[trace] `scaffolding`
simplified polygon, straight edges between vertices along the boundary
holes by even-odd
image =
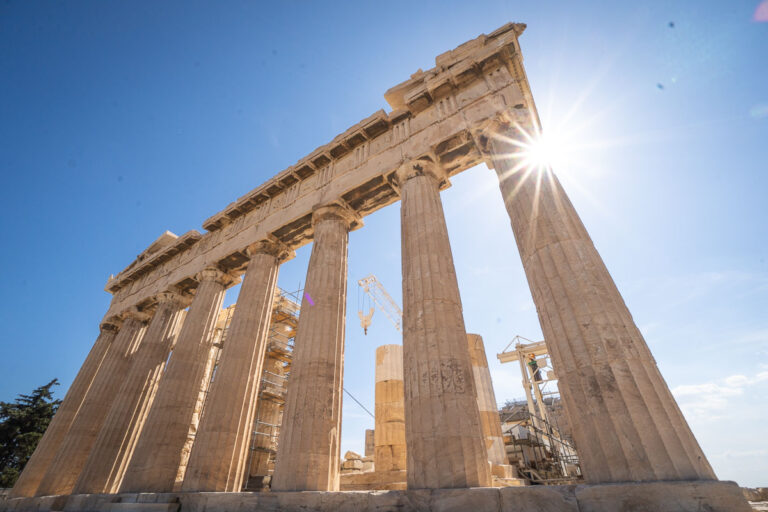
[[[526,396],[526,412],[517,424],[506,427],[505,442],[509,457],[517,461],[521,473],[533,483],[542,484],[559,484],[580,479],[581,475],[578,456],[572,441],[560,426],[560,419],[564,419],[564,415],[554,413],[556,409],[562,405],[555,372],[544,341],[533,341],[521,336],[516,336],[497,357],[501,363],[518,361],[521,369],[522,383]],[[502,408],[502,425],[509,425],[513,411],[509,411],[505,416]],[[506,405],[513,406],[522,404],[518,402]]]
[[[285,397],[289,375],[300,308],[302,290],[291,292],[276,288],[262,369],[262,374],[249,451],[248,473],[245,479],[245,490],[261,490],[268,486],[274,465]],[[213,341],[209,358],[209,378],[207,384],[200,394],[199,419],[203,416],[208,399],[208,395],[216,376],[223,348],[225,346],[230,325],[236,308],[236,303],[220,311],[214,330]],[[197,430],[195,423],[188,434],[187,446],[190,450]]]
[[[526,405],[525,402],[508,403],[501,412],[502,428],[506,452],[511,464],[516,466],[520,475],[526,478],[533,484],[555,485],[577,482],[581,477],[579,459],[574,446],[562,433],[558,425],[536,415],[530,414],[526,407],[521,412],[514,410],[515,406]],[[548,400],[548,407],[556,405],[558,400]]]
[[[269,487],[274,468],[290,369],[299,315],[302,289],[291,293],[278,288],[274,301],[270,326],[268,334],[259,394],[250,444],[248,476],[245,480],[244,490],[263,490]]]

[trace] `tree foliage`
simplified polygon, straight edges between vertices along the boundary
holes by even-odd
[[[25,465],[34,451],[62,400],[53,399],[52,387],[59,384],[58,379],[54,379],[48,383],[34,390],[31,395],[20,394],[13,403],[7,402],[0,402],[0,488],[8,488],[13,486]]]

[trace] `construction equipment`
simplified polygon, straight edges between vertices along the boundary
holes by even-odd
[[[508,432],[507,450],[519,453],[522,459],[520,471],[533,482],[544,484],[557,484],[567,482],[580,478],[578,456],[572,442],[563,435],[556,417],[553,417],[552,408],[561,401],[557,383],[557,379],[544,341],[534,341],[516,335],[502,352],[496,355],[501,363],[518,361],[520,365],[528,412],[527,426],[520,425],[516,432]]]
[[[547,348],[544,341],[535,342],[521,336],[515,336],[502,353],[496,355],[501,363],[519,361],[523,380],[523,384],[528,404],[529,413],[533,416],[537,415],[536,408],[538,408],[538,416],[550,422],[544,403],[544,397],[559,394],[556,385],[550,384],[557,381],[549,359]],[[514,344],[514,351],[508,349]]]
[[[378,280],[375,275],[371,274],[357,282],[363,290],[372,300],[375,305],[386,315],[393,324],[397,331],[401,333],[402,311],[383,286]],[[371,321],[374,309],[372,306],[367,316],[364,314],[362,308],[358,313],[364,331],[367,335],[367,328],[371,325]]]

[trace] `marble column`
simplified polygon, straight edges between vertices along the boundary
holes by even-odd
[[[375,449],[375,433],[374,429],[365,429],[365,444],[364,457],[374,457]]]
[[[280,435],[276,465],[271,488],[280,491],[300,490],[339,491],[339,481],[341,412],[347,272],[348,233],[353,224],[360,221],[351,212],[338,206],[325,206],[313,211],[314,241],[304,290],[283,419]]]
[[[403,346],[395,344],[378,346],[376,350],[375,383],[375,407],[374,454],[375,470],[379,472],[384,471],[398,471],[406,469],[406,454],[403,367]]]
[[[77,414],[56,455],[36,492],[37,496],[70,494],[96,440],[116,395],[128,372],[135,353],[141,341],[148,316],[134,309],[124,314],[124,322],[103,361]]]
[[[579,411],[573,418],[573,434],[586,480],[592,482],[714,479],[715,475],[680,411],[622,297],[562,186],[550,169],[524,167],[515,154],[520,151],[513,142],[522,136],[513,126],[500,122],[491,125],[481,139],[488,141],[487,149],[500,182],[500,186],[547,346],[557,373],[562,397],[569,411]]]
[[[166,292],[157,295],[157,308],[148,326],[140,347],[135,354],[133,363],[114,401],[87,461],[73,489],[72,494],[116,493],[119,487],[152,403],[169,354],[180,326],[185,299],[177,293]]]
[[[62,442],[70,428],[101,365],[118,332],[123,319],[116,317],[108,320],[101,324],[100,333],[52,420],[12,490],[9,497],[30,497],[34,495],[44,475],[61,446]]]
[[[489,369],[482,337],[476,334],[468,334],[467,339],[470,355],[475,386],[477,394],[478,406],[489,461],[498,465],[508,465],[509,461],[507,456],[502,434],[500,417]]]
[[[207,491],[240,492],[247,473],[248,449],[252,434],[256,404],[259,393],[265,352],[279,267],[280,263],[293,255],[293,251],[277,241],[260,241],[248,247],[247,252],[250,258],[233,317],[221,355],[215,379],[211,386],[207,405],[195,438],[182,487],[182,491]]]
[[[429,159],[408,161],[398,169],[396,176],[401,192],[404,382],[408,488],[456,488],[489,486],[491,482],[490,470],[474,387],[458,285],[439,190],[441,181],[446,179],[441,169]]]
[[[120,492],[172,492],[177,482],[179,470],[185,456],[184,450],[190,429],[195,429],[201,393],[205,393],[210,377],[210,359],[216,321],[223,302],[226,287],[233,282],[232,277],[214,268],[209,268],[196,275],[199,284],[165,371],[160,381],[156,395],[120,488]]]

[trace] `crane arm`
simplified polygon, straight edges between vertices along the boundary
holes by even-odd
[[[401,328],[402,316],[402,311],[383,286],[373,274],[359,280],[358,284],[371,298],[375,304],[379,307],[394,325],[398,332],[402,332]]]

